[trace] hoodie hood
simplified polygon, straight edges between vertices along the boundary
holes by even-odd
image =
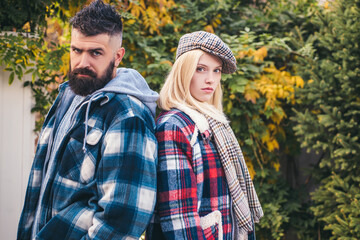
[[[112,92],[116,93],[127,94],[137,98],[149,108],[155,117],[156,106],[157,106],[156,102],[159,96],[158,93],[150,89],[146,81],[139,72],[133,69],[127,68],[118,68],[116,73],[116,77],[112,79],[109,83],[106,84],[104,88],[98,90],[94,93],[103,92]]]

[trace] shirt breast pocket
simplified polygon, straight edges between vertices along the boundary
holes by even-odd
[[[97,164],[98,160],[101,156],[100,157],[101,147],[101,141],[103,134],[103,130],[96,128],[91,128],[89,127],[87,136],[86,137],[86,147],[83,151],[83,146],[85,134],[85,128],[83,123],[82,125],[73,131],[70,135],[69,141],[65,147],[65,150],[59,168],[59,173],[61,177],[69,179],[80,183],[85,184],[91,181],[94,177]]]

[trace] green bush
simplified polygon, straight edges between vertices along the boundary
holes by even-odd
[[[360,239],[360,233],[360,177],[360,163],[358,155],[360,151],[360,128],[359,124],[360,116],[360,100],[359,96],[360,90],[360,52],[359,48],[360,30],[360,1],[335,0],[330,2],[323,13],[317,15],[313,22],[318,26],[319,31],[315,34],[316,38],[314,45],[316,49],[316,54],[313,61],[305,62],[303,66],[307,73],[312,79],[305,87],[302,93],[304,110],[295,110],[296,114],[293,120],[296,124],[295,131],[300,140],[303,147],[322,153],[322,158],[319,164],[319,172],[320,186],[312,195],[315,205],[311,208],[317,218],[325,225],[323,230],[329,234],[331,239]]]

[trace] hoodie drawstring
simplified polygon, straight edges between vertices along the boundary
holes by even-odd
[[[85,117],[85,132],[84,136],[83,145],[82,149],[84,153],[85,153],[87,149],[86,148],[86,141],[88,129],[88,119],[91,103],[93,99],[96,95],[93,95],[89,100],[86,110]]]

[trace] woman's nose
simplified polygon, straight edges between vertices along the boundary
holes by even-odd
[[[215,81],[215,77],[214,74],[210,73],[206,76],[205,82],[209,84],[213,83]]]

